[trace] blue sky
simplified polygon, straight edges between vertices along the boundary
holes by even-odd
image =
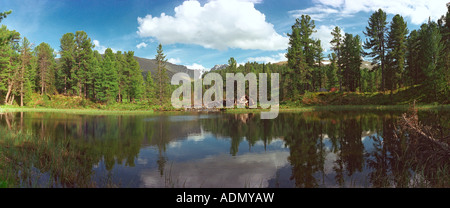
[[[15,29],[37,46],[41,42],[49,43],[57,52],[60,47],[59,39],[66,33],[84,30],[96,45],[96,49],[102,52],[108,47],[116,51],[135,51],[136,56],[147,58],[155,58],[157,44],[161,43],[169,61],[193,68],[210,68],[217,64],[224,64],[233,56],[240,64],[248,61],[267,62],[283,61],[287,46],[287,36],[295,19],[303,14],[309,14],[315,21],[317,31],[313,36],[322,40],[324,51],[329,51],[330,30],[338,24],[346,33],[358,34],[364,39],[363,31],[371,14],[380,7],[388,13],[388,20],[398,13],[406,19],[410,30],[416,29],[430,18],[435,21],[446,12],[446,0],[304,0],[205,0],[191,1],[175,0],[171,1],[163,0],[8,0],[1,0],[0,7],[2,11],[13,10],[12,14],[2,21],[10,29]]]

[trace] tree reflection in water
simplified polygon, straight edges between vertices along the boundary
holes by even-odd
[[[131,115],[109,116],[95,116],[52,113],[5,113],[0,115],[0,134],[3,135],[0,141],[0,181],[8,186],[93,187],[121,186],[121,184],[111,184],[114,167],[133,168],[143,148],[154,147],[158,153],[154,160],[160,177],[167,176],[167,164],[174,164],[166,150],[170,145],[186,139],[188,135],[208,132],[218,140],[228,140],[230,157],[239,156],[241,144],[246,141],[250,152],[255,145],[262,143],[265,149],[274,141],[282,140],[289,151],[289,168],[280,167],[279,171],[289,170],[289,180],[297,187],[414,187],[418,186],[433,187],[450,187],[448,152],[429,161],[431,150],[411,139],[407,132],[400,132],[397,121],[402,112],[377,111],[373,112],[324,112],[288,113],[281,113],[276,120],[261,120],[258,114],[215,114],[211,117],[194,114],[175,116],[147,116]],[[448,143],[449,127],[449,113],[429,112],[419,112],[419,118],[423,123],[440,130],[436,133]],[[104,165],[106,175],[100,181],[93,170],[100,165]],[[279,177],[284,174],[277,172],[274,177]]]

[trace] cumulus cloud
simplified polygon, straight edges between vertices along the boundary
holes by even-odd
[[[174,16],[169,16],[163,13],[158,17],[153,17],[151,14],[144,17],[138,17],[138,36],[145,38],[155,38],[163,44],[172,44],[176,43],[200,45],[206,48],[224,50],[230,48],[269,50],[282,50],[287,48],[288,42],[288,38],[277,33],[274,28],[273,24],[267,22],[264,14],[254,8],[254,4],[262,1],[224,0],[217,0],[209,1],[202,6],[197,0],[192,1],[184,1],[182,5],[175,7],[175,12]]]
[[[330,16],[332,14],[338,14],[339,12],[339,10],[331,8],[329,8],[321,6],[314,6],[316,7],[312,7],[300,10],[296,10],[290,11],[293,17],[298,18],[302,17],[301,16],[301,15],[306,14],[310,16],[313,20],[317,21],[321,21],[326,18]]]
[[[333,25],[321,25],[315,28],[317,32],[312,34],[312,38],[321,40],[321,45],[325,52],[327,52],[330,50],[331,46],[330,41],[331,41],[333,37],[331,34],[331,31],[336,27]],[[343,37],[345,33],[341,27],[341,33]]]
[[[268,63],[276,63],[284,61],[287,61],[287,58],[284,56],[287,54],[283,53],[278,53],[278,54],[270,56],[257,57],[253,57],[246,59],[251,62]]]
[[[172,184],[177,187],[179,186],[193,188],[201,187],[206,188],[218,187],[227,188],[235,188],[247,186],[254,187],[267,187],[271,179],[275,178],[279,168],[289,165],[287,158],[289,157],[289,152],[283,151],[270,151],[263,153],[250,153],[233,157],[224,154],[211,156],[204,158],[187,162],[175,162],[170,166],[171,176],[181,183]],[[158,171],[152,170],[145,170],[141,172],[141,180],[144,182],[143,187],[167,187],[163,177],[160,176]]]
[[[138,49],[147,47],[149,45],[144,42],[142,42],[137,45],[136,46]]]
[[[97,50],[100,54],[104,54],[106,49],[108,48],[108,47],[101,45],[99,41],[97,40],[93,40],[93,44],[95,45],[94,50]],[[115,53],[118,51],[119,50],[117,50],[113,48],[110,49]]]
[[[169,58],[168,61],[169,63],[176,64],[180,64],[181,62],[182,61],[178,58]]]
[[[290,11],[293,17],[298,17],[303,14],[307,14],[317,21],[322,21],[327,18],[346,17],[351,16],[359,12],[374,12],[380,8],[389,14],[399,14],[410,19],[410,22],[417,25],[426,22],[430,16],[432,20],[436,20],[446,13],[447,9],[446,6],[447,0],[398,0],[394,1],[390,0],[336,0],[338,1],[330,0],[313,0],[314,6],[306,9]]]
[[[191,65],[187,65],[185,66],[189,69],[195,70],[193,69],[198,70],[204,70],[206,69],[203,65],[195,63]]]

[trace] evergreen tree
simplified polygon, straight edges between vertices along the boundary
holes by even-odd
[[[314,22],[309,15],[302,15],[300,22],[300,36],[303,47],[306,62],[309,68],[315,65],[316,61],[316,54],[317,48],[321,47],[319,42],[319,47],[317,47],[316,41],[311,38],[312,34],[317,31],[315,31],[315,24]]]
[[[78,95],[82,97],[87,98],[87,93],[88,87],[91,83],[90,82],[92,74],[91,68],[89,66],[91,62],[93,55],[92,49],[94,46],[85,31],[77,31],[75,34],[75,41],[76,47],[74,55],[75,59],[75,64],[71,73],[73,78],[72,89],[78,90]]]
[[[21,61],[20,70],[19,82],[20,88],[20,106],[24,106],[24,96],[26,95],[30,95],[31,88],[31,84],[29,79],[28,78],[28,73],[31,69],[31,60],[32,54],[31,49],[31,45],[27,38],[25,36],[22,40],[22,43],[20,49],[20,63]]]
[[[2,25],[0,32],[0,92],[6,92],[4,103],[9,104],[13,102],[14,98],[14,90],[15,84],[18,80],[19,54],[17,53],[18,47],[18,41],[20,38],[20,34],[14,30],[12,31],[8,30],[6,26]]]
[[[96,49],[93,53],[93,57],[91,61],[91,66],[93,75],[92,88],[92,98],[99,101],[100,99],[98,94],[102,94],[100,97],[105,97],[104,92],[101,91],[103,87],[103,85],[102,81],[106,81],[104,79],[104,71],[102,65],[103,59],[99,52]]]
[[[333,37],[330,43],[332,47],[330,48],[334,51],[335,57],[335,62],[334,62],[337,68],[337,73],[336,73],[339,85],[339,89],[342,90],[342,73],[340,61],[341,54],[342,40],[343,42],[342,38],[341,29],[337,26],[336,26],[331,33],[331,34]]]
[[[169,79],[167,73],[166,65],[167,61],[166,56],[163,52],[162,46],[160,43],[157,49],[157,53],[155,57],[157,63],[156,78],[156,82],[158,93],[158,97],[160,105],[163,105],[168,96],[168,87]]]
[[[134,53],[133,51],[129,51],[125,54],[126,56],[126,60],[130,73],[130,75],[128,79],[130,83],[129,85],[129,89],[128,94],[130,102],[134,102],[135,99],[139,99],[141,98],[143,94],[144,82],[141,70],[138,62],[134,57]]]
[[[75,52],[76,48],[75,39],[75,35],[72,33],[65,33],[60,40],[60,56],[61,54],[60,63],[60,67],[58,68],[58,72],[59,82],[63,82],[63,86],[59,86],[60,92],[65,93],[63,94],[67,95],[69,90],[74,88],[71,86],[74,82],[72,79],[72,75],[73,69],[75,66]],[[73,94],[77,94],[72,91]]]
[[[446,4],[447,8],[447,13],[441,17],[438,21],[439,26],[440,28],[440,32],[442,37],[441,41],[443,46],[443,49],[440,61],[440,66],[442,67],[443,73],[445,76],[445,82],[447,83],[443,83],[444,89],[445,92],[447,96],[450,96],[450,2]]]
[[[102,79],[100,81],[101,85],[101,89],[98,91],[97,96],[100,101],[106,103],[110,103],[115,101],[118,94],[119,89],[118,86],[119,80],[118,73],[117,64],[115,60],[115,54],[111,51],[113,50],[109,48],[105,50],[105,53],[102,64],[102,71],[99,73],[102,75]]]
[[[326,85],[329,90],[334,87],[339,87],[339,84],[337,74],[338,70],[337,59],[337,55],[334,53],[333,53],[329,55],[329,59],[331,62],[329,66],[326,68],[328,68],[326,73],[327,81],[327,85]]]
[[[233,58],[235,57],[230,57],[229,61],[228,59],[228,63],[227,72],[230,73],[237,73],[237,63],[235,59]]]
[[[316,91],[320,90],[320,89],[325,87],[326,79],[325,73],[325,69],[323,66],[323,49],[321,45],[321,40],[317,40],[313,42],[314,56],[314,62],[313,71],[312,82],[313,90]]]
[[[11,14],[12,11],[10,9],[9,11],[1,12],[0,13],[0,22],[10,14]]]
[[[37,59],[37,74],[39,78],[39,83],[41,95],[43,95],[47,93],[53,93],[53,88],[54,77],[55,59],[54,50],[51,48],[49,44],[45,43],[41,43],[35,48],[35,52]]]
[[[343,85],[347,91],[352,91],[352,92],[356,91],[360,84],[360,80],[361,76],[360,67],[362,62],[361,55],[362,54],[361,41],[358,35],[354,36],[346,33],[345,36],[342,48],[342,55],[343,81]]]
[[[386,81],[385,85],[388,90],[395,90],[397,87],[397,83],[401,84],[402,81],[401,76],[404,70],[407,45],[406,45],[408,29],[407,30],[407,25],[402,16],[399,15],[395,15],[392,20],[392,21],[388,35],[388,40],[386,50],[387,48],[388,52],[386,59],[387,63],[386,72]]]
[[[375,65],[374,70],[380,70],[382,75],[381,82],[380,90],[385,90],[386,74],[386,42],[387,44],[386,35],[387,29],[386,14],[381,8],[379,10],[372,14],[368,21],[369,26],[363,32],[369,39],[364,42],[364,49],[370,49],[371,51],[364,55],[372,57],[372,65]]]
[[[408,82],[412,85],[421,84],[425,77],[420,67],[420,62],[419,55],[420,49],[419,34],[417,30],[413,30],[409,35],[407,41],[406,62],[406,67],[405,72]]]
[[[118,87],[118,102],[122,102],[123,100],[123,95],[128,93],[130,86],[130,70],[124,56],[121,51],[117,51],[115,55],[115,58],[117,67],[117,71],[119,80]]]
[[[290,37],[288,51],[286,55],[288,59],[288,66],[290,69],[285,76],[287,75],[286,83],[288,87],[289,85],[288,91],[291,91],[293,95],[298,93],[302,93],[306,90],[311,90],[311,81],[312,75],[311,70],[315,63],[315,59],[316,55],[314,47],[314,40],[311,39],[311,36],[314,31],[315,26],[313,20],[307,15],[302,15],[300,19],[296,19],[296,23],[292,27],[292,33],[287,35]]]
[[[434,99],[437,99],[446,87],[446,83],[444,73],[444,68],[439,63],[444,47],[441,43],[442,37],[437,23],[433,22],[429,20],[427,24],[423,24],[420,29],[419,34],[420,49],[419,54],[419,66],[423,71],[426,79],[424,83],[426,88],[430,89],[434,95]]]
[[[151,74],[151,71],[148,71],[147,74],[145,81],[145,98],[147,99],[148,103],[151,103],[154,98],[155,100],[155,92],[156,90],[153,78]]]

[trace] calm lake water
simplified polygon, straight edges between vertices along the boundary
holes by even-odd
[[[281,113],[276,120],[260,120],[260,114],[231,114],[219,113],[197,114],[137,115],[85,115],[27,112],[1,114],[0,126],[3,130],[0,139],[4,154],[0,164],[3,171],[16,176],[16,185],[22,187],[291,187],[425,187],[448,186],[449,157],[443,157],[439,164],[435,165],[417,158],[410,153],[407,139],[396,139],[393,135],[399,116],[405,112],[391,111],[335,111],[298,113]],[[420,122],[438,129],[444,135],[450,135],[449,112],[419,111]],[[1,142],[20,133],[23,138],[16,141]]]

